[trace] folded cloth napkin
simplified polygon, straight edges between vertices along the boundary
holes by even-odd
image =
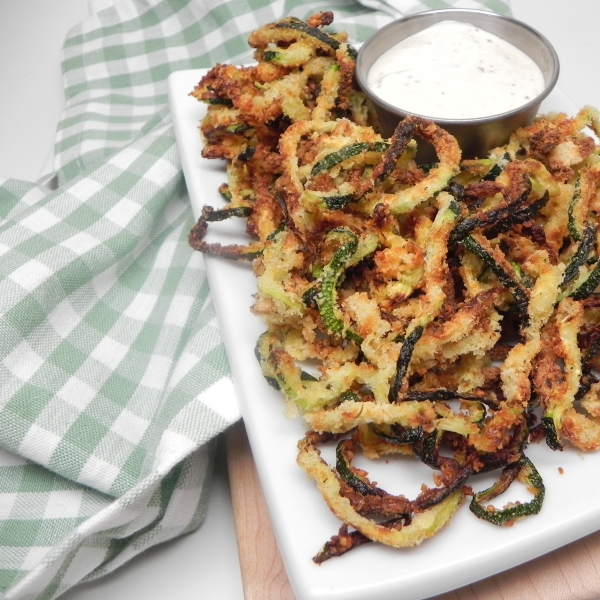
[[[246,35],[260,25],[291,14],[302,18],[323,10],[334,10],[336,27],[346,29],[354,41],[362,41],[379,26],[408,11],[457,4],[453,2],[397,0],[285,0],[92,0],[90,17],[68,34],[62,53],[66,107],[59,124],[55,148],[58,189],[51,191],[33,183],[0,179],[0,591],[5,599],[53,599],[75,584],[105,575],[149,547],[195,529],[203,519],[216,436],[240,417],[201,257],[187,246],[187,234],[193,223],[167,103],[167,76],[174,70],[212,66],[215,62],[251,60]],[[491,1],[462,3],[507,12],[506,2]]]

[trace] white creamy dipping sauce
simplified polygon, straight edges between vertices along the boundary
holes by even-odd
[[[443,21],[410,36],[389,49],[374,62],[367,76],[367,81],[374,94],[390,104],[405,111],[428,117],[453,119],[485,117],[502,113],[526,104],[543,91],[545,84],[543,75],[536,63],[519,49],[497,36],[468,23],[453,21]]]

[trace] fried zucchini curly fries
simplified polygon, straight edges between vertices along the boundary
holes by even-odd
[[[255,350],[267,382],[283,392],[289,409],[303,418],[311,429],[299,443],[298,463],[315,482],[332,512],[344,523],[313,559],[317,564],[371,540],[398,547],[417,545],[448,523],[468,495],[474,515],[500,526],[540,511],[545,491],[540,475],[525,454],[527,443],[543,440],[555,451],[569,445],[587,451],[600,449],[600,383],[593,373],[600,364],[600,239],[598,235],[600,151],[589,131],[600,132],[597,110],[586,107],[573,118],[553,113],[514,133],[505,147],[493,149],[487,158],[463,160],[455,138],[428,120],[408,117],[400,123],[391,139],[384,139],[354,78],[355,54],[344,34],[325,33],[334,15],[322,12],[305,22],[290,17],[256,30],[249,38],[257,64],[250,66],[217,65],[201,80],[191,94],[209,106],[200,128],[205,141],[203,156],[227,160],[228,182],[219,189],[228,204],[225,208],[205,207],[189,238],[193,249],[233,259],[252,261],[258,289],[253,310],[268,325]],[[415,500],[385,492],[351,462],[357,450],[369,459],[396,453],[430,466],[433,472],[433,487],[424,486]],[[226,246],[203,241],[209,222],[235,217],[246,218],[250,244]],[[525,484],[532,498],[497,509],[488,504],[516,479]],[[496,484],[475,494],[467,483],[473,474],[497,470]],[[438,157],[434,165],[417,164],[417,144],[432,144]],[[324,462],[318,445],[337,442],[335,467]]]

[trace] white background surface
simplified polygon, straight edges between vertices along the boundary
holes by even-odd
[[[56,127],[64,102],[59,53],[66,33],[88,14],[87,0],[0,0],[0,177],[12,177],[34,182],[41,174],[52,151]],[[239,600],[243,598],[224,446],[220,443],[207,517],[198,530],[186,536],[150,549],[117,571],[102,579],[75,587],[61,597],[65,600],[128,600],[140,598],[147,600]]]
[[[52,150],[55,129],[63,103],[59,53],[66,32],[87,14],[86,0],[0,0],[0,175],[32,181],[42,175]],[[197,532],[150,550],[113,574],[101,580],[79,586],[63,596],[64,600],[123,600],[131,598],[187,600],[208,599],[242,600],[242,594],[224,453],[221,445],[207,518]],[[547,36],[554,45],[561,61],[561,73],[558,85],[579,106],[586,104],[600,105],[600,79],[595,72],[600,4],[597,0],[512,0],[513,15],[528,23]]]

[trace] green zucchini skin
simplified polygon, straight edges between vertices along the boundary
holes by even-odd
[[[256,151],[256,147],[254,146],[248,146],[238,154],[237,159],[243,162],[247,162],[252,159]]]
[[[216,210],[208,205],[202,208],[202,214],[196,223],[192,228],[188,236],[188,243],[194,249],[204,253],[219,256],[233,260],[252,261],[261,256],[264,250],[264,242],[254,242],[245,246],[233,244],[228,246],[223,246],[218,243],[207,243],[203,241],[209,222],[220,221],[233,217],[245,218],[252,213],[252,207],[240,206],[227,208]]]
[[[357,199],[351,194],[346,195],[336,196],[324,196],[323,200],[328,209],[333,210],[341,210]]]
[[[575,300],[583,300],[593,293],[596,288],[600,283],[600,259],[586,280],[572,293],[569,295]]]
[[[525,190],[514,200],[505,205],[489,211],[470,217],[464,219],[452,230],[449,243],[453,244],[461,240],[472,231],[477,228],[481,228],[496,224],[508,218],[518,209],[522,208],[528,197],[531,191],[531,184],[529,183]]]
[[[417,401],[437,401],[452,400],[461,397],[456,392],[443,388],[437,390],[427,391],[420,391],[410,390],[407,394],[407,399]]]
[[[414,444],[421,441],[424,436],[424,432],[421,427],[411,428],[401,428],[397,426],[391,426],[393,433],[387,433],[378,428],[373,425],[372,429],[377,435],[388,443],[394,445]]]
[[[510,155],[506,152],[492,167],[486,174],[483,178],[484,181],[494,181],[504,170],[510,161]]]
[[[313,285],[306,290],[302,295],[301,299],[306,306],[313,309],[318,310],[318,306],[316,302],[316,297],[320,290],[318,285]]]
[[[423,333],[424,328],[418,325],[406,338],[403,343],[397,361],[396,374],[392,385],[390,389],[388,398],[390,402],[398,402],[401,388],[408,369],[414,348]]]
[[[241,133],[250,129],[251,128],[249,125],[242,123],[236,123],[238,124],[233,124],[228,126],[224,128],[227,133]]]
[[[436,469],[446,468],[446,475],[453,474],[442,486],[422,491],[414,502],[414,505],[420,510],[425,510],[434,506],[440,503],[450,495],[461,487],[474,472],[470,464],[460,465],[455,459],[438,455]]]
[[[331,261],[324,268],[319,292],[315,296],[315,300],[322,318],[329,331],[337,335],[343,335],[345,327],[342,320],[337,316],[335,307],[337,294],[336,289],[339,280],[341,276],[345,265],[357,249],[358,245],[358,237],[348,230],[343,231],[350,237],[349,241],[342,245],[335,253]]]
[[[441,443],[442,435],[439,430],[436,430],[431,433],[426,435],[417,443],[413,447],[415,453],[423,463],[435,469],[439,467],[439,448]]]
[[[366,142],[358,142],[342,147],[341,149],[327,155],[316,163],[313,167],[310,174],[312,178],[319,173],[330,169],[348,159],[359,155],[369,151],[384,152],[391,144],[384,142],[380,142],[373,144]]]
[[[447,187],[447,191],[451,194],[457,203],[457,206],[461,206],[457,202],[461,202],[464,198],[465,189],[463,185],[453,182],[451,182]],[[460,215],[460,207],[458,213],[456,214]],[[423,166],[420,167],[423,169]]]
[[[301,381],[318,381],[318,378],[307,372],[308,371],[301,370],[300,377]]]
[[[267,241],[272,241],[276,238],[278,234],[282,232],[286,229],[286,225],[285,221],[284,221],[279,224],[277,228],[272,231],[266,238]]]
[[[455,200],[451,200],[449,204],[449,209],[453,212],[455,216],[460,216],[461,212],[460,204]]]
[[[300,32],[316,39],[320,42],[328,46],[334,50],[338,50],[341,45],[339,41],[316,27],[311,27],[305,22],[292,16],[287,19],[284,19],[274,24],[275,27],[281,29],[291,29]],[[357,52],[352,46],[348,45],[348,54],[355,60],[357,56]]]
[[[454,391],[444,388],[440,388],[440,389],[428,391],[423,391],[411,390],[407,392],[407,400],[418,401],[439,401],[459,399],[478,401],[483,402],[481,397],[471,394],[460,394]]]
[[[226,183],[219,185],[218,191],[220,195],[223,199],[225,202],[230,203],[232,199],[232,194],[229,185]]]
[[[279,54],[277,51],[267,50],[266,50],[263,55],[263,59],[266,61],[271,61],[276,60]]]
[[[269,373],[268,362],[268,356],[270,352],[270,346],[269,342],[270,338],[267,332],[264,332],[258,339],[255,345],[254,352],[255,356],[257,359],[261,368],[263,375],[268,384],[276,390],[280,392],[281,388],[276,377]]]
[[[495,237],[501,233],[506,232],[514,226],[531,220],[538,214],[540,210],[544,208],[548,202],[550,197],[547,191],[544,196],[532,202],[528,205],[520,209],[515,210],[510,216],[490,227],[486,231],[486,235],[491,238]]]
[[[202,210],[202,218],[208,222],[213,222],[226,220],[233,217],[242,218],[246,218],[251,215],[253,211],[252,207],[244,206],[240,206],[216,210],[206,205]]]
[[[568,218],[567,225],[569,233],[573,241],[578,242],[582,238],[578,229],[575,218],[575,210],[581,197],[581,176],[579,176],[575,183],[575,189],[572,197],[569,203],[568,210]]]
[[[398,502],[391,513],[389,506],[382,509],[371,506],[371,510],[383,515],[397,517],[402,516],[413,510],[419,512],[435,506],[439,504],[460,487],[473,472],[470,465],[461,466],[455,459],[436,455],[436,469],[444,467],[446,472],[446,482],[440,487],[423,489],[414,501],[410,501],[404,496],[393,496]],[[393,497],[372,483],[367,479],[358,474],[352,469],[347,453],[353,451],[354,441],[350,439],[345,439],[338,444],[336,450],[336,470],[339,477],[354,490],[364,496]]]
[[[560,441],[556,428],[553,417],[547,414],[542,417],[541,421],[545,432],[545,436],[547,445],[553,450],[563,451],[563,446]]]
[[[363,495],[371,495],[382,496],[384,492],[380,489],[374,486],[370,486],[353,472],[349,461],[346,456],[345,452],[348,445],[352,443],[350,440],[341,440],[336,447],[336,470],[341,479],[356,491]]]
[[[376,183],[380,183],[386,179],[394,169],[399,158],[405,151],[414,134],[416,127],[416,122],[409,120],[404,120],[397,126],[391,139],[391,146],[383,153],[382,161],[375,169],[374,175]]]
[[[533,464],[524,454],[516,463],[510,464],[503,468],[501,477],[489,488],[474,495],[469,507],[472,513],[480,518],[498,526],[504,526],[517,519],[539,513],[542,507],[545,495],[545,488],[542,478]],[[529,502],[517,504],[504,509],[487,510],[483,505],[505,491],[516,477],[523,472],[528,485],[535,489],[534,498]]]
[[[323,268],[319,289],[312,297],[317,306],[322,319],[327,328],[332,334],[344,337],[358,344],[362,343],[362,337],[346,327],[342,319],[338,316],[337,303],[337,286],[346,265],[358,248],[358,237],[347,228],[336,228],[330,233],[347,236],[348,241],[340,246],[329,263]]]
[[[205,103],[212,105],[220,105],[228,107],[233,107],[233,102],[229,99],[225,98],[214,97],[204,100]]]
[[[466,236],[460,240],[460,244],[479,258],[486,264],[502,284],[510,290],[515,300],[518,309],[522,316],[523,322],[523,326],[527,326],[528,320],[527,308],[529,300],[524,288],[519,282],[502,268],[485,249],[470,236]]]
[[[593,249],[596,237],[596,228],[590,224],[586,224],[578,247],[565,271],[561,284],[562,288],[576,278],[582,265],[586,262],[592,249]]]
[[[319,565],[331,558],[340,556],[357,547],[366,543],[372,543],[372,540],[357,530],[349,532],[347,524],[343,524],[340,528],[338,535],[334,536],[327,542],[323,546],[317,554],[312,559],[315,564]],[[391,528],[398,525],[407,523],[407,518],[404,516],[397,518],[388,520],[381,523],[384,526]]]
[[[340,403],[348,401],[355,402],[360,402],[361,400],[360,396],[357,394],[349,390],[346,391],[340,395],[339,401]]]

